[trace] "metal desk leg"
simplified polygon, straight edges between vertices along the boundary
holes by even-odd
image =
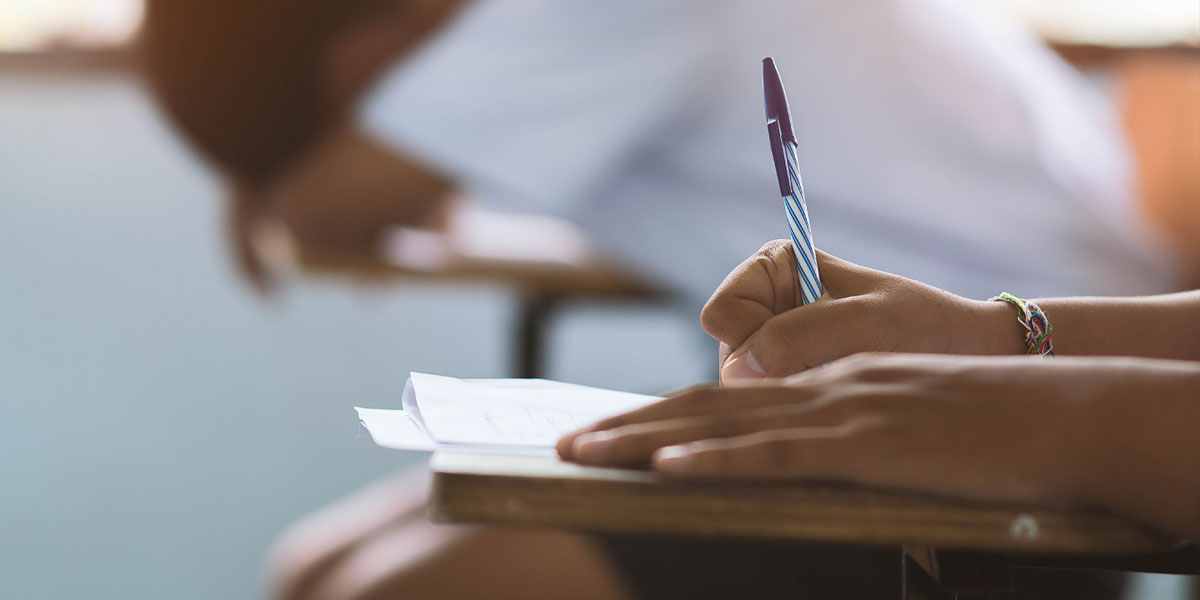
[[[899,553],[900,557],[900,599],[905,600],[950,600],[951,596],[938,581],[905,550],[901,548]]]
[[[1013,587],[1011,565],[1008,557],[1000,554],[977,552],[938,552],[937,558],[941,584],[957,600],[1002,600],[1011,598]]]
[[[556,297],[544,294],[527,294],[520,297],[514,332],[515,349],[513,366],[514,376],[522,378],[539,378],[544,376],[544,350],[548,321],[559,301]]]

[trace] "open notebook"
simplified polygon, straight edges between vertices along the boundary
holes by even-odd
[[[554,443],[564,434],[606,417],[654,402],[658,397],[589,387],[540,379],[461,379],[413,372],[402,395],[401,410],[356,408],[361,424],[378,445],[394,449],[430,451],[440,448],[495,450],[542,453],[553,452]]]

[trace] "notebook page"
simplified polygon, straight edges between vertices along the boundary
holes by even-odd
[[[437,443],[488,446],[552,447],[562,435],[606,417],[654,402],[658,397],[589,387],[546,380],[500,379],[465,380],[412,372],[410,380],[413,386],[415,404],[425,429]]]

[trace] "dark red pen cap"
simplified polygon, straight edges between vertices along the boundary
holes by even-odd
[[[790,112],[782,82],[772,58],[768,57],[763,60],[763,76],[764,98],[769,139],[781,196],[789,196],[795,192],[788,172],[784,142],[798,143],[791,122]]]
[[[767,121],[776,120],[780,123],[781,134],[783,141],[797,143],[785,90],[772,57],[763,58],[763,75],[764,97]]]

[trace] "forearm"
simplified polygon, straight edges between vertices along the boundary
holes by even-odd
[[[1060,355],[1096,355],[1133,356],[1200,361],[1200,290],[1181,293],[1148,297],[1116,298],[1089,297],[1034,300],[1045,313],[1054,329],[1053,340],[1055,352]],[[1002,303],[994,302],[979,306],[983,314],[981,339],[986,346],[980,349],[987,354],[1009,354],[1022,352],[1024,348],[1019,342],[1023,333],[1012,307]]]
[[[1093,409],[1098,418],[1084,427],[1093,430],[1097,449],[1088,465],[1081,469],[1084,477],[1079,500],[1136,517],[1166,532],[1200,541],[1200,364],[1165,362],[1129,380],[1130,388],[1106,394]],[[1131,371],[1142,371],[1138,366],[1131,366]]]
[[[335,132],[278,186],[269,200],[271,209],[302,246],[344,249],[370,248],[383,228],[395,225],[420,227],[433,225],[447,208],[447,199],[453,188],[452,182],[419,162],[396,152],[353,130],[346,129]]]

